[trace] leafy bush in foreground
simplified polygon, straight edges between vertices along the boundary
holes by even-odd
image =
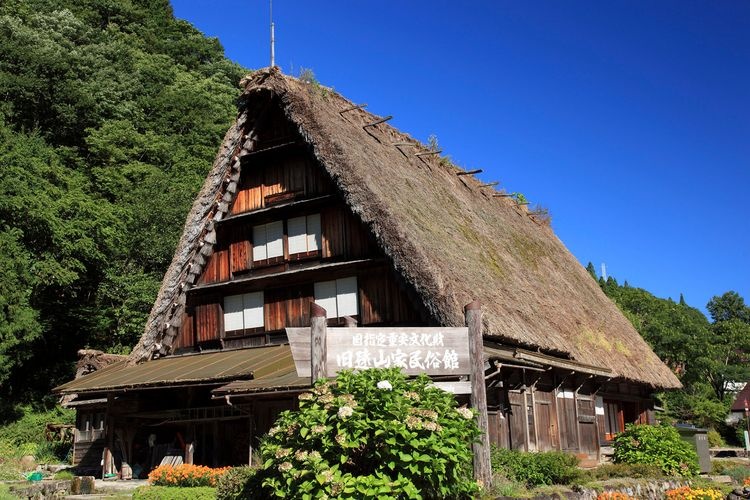
[[[216,498],[222,500],[239,500],[250,497],[250,492],[249,488],[251,479],[257,471],[254,467],[247,466],[231,468],[227,473],[220,476],[217,481]]]
[[[493,447],[491,454],[492,471],[511,480],[523,483],[530,487],[542,485],[550,485],[554,484],[567,485],[574,483],[581,478],[581,471],[577,468],[578,460],[575,456],[567,453],[554,451],[546,452],[532,453]]]
[[[614,462],[618,463],[658,465],[666,475],[673,475],[689,477],[695,476],[699,471],[697,454],[691,445],[682,439],[675,428],[664,425],[658,426],[639,424],[637,425],[628,425],[625,431],[617,435],[614,441]]]
[[[480,436],[473,412],[466,408],[457,408],[454,396],[434,387],[425,375],[409,381],[398,369],[371,369],[360,372],[342,371],[335,381],[318,381],[312,391],[300,395],[300,410],[283,412],[261,446],[261,467],[251,480],[251,498],[285,497],[304,498],[471,498],[478,493],[478,485],[472,478],[473,473],[471,444]]]

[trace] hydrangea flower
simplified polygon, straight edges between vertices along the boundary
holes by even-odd
[[[353,410],[351,407],[347,406],[341,406],[337,412],[337,416],[342,419],[345,419],[353,415]]]
[[[393,388],[391,384],[388,380],[382,380],[377,383],[377,387],[378,389],[387,390],[392,390]]]
[[[466,419],[472,419],[474,415],[473,416],[473,412],[469,409],[465,407],[462,407],[457,409],[458,413]]]

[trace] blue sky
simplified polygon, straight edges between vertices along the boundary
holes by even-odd
[[[479,177],[487,181],[499,180],[506,190],[523,192],[530,201],[550,208],[556,233],[581,262],[606,263],[609,274],[663,297],[684,295],[689,304],[702,308],[712,296],[734,289],[750,300],[750,2],[638,1],[515,1],[458,2],[440,1],[319,2],[275,0],[276,62],[286,74],[298,74],[301,67],[312,69],[319,81],[357,102],[367,102],[372,113],[395,116],[391,124],[421,140],[435,133],[443,150],[462,166],[485,169]],[[228,57],[249,68],[268,66],[268,1],[172,0],[175,14],[222,42]]]

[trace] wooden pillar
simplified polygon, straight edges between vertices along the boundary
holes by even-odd
[[[525,368],[522,372],[522,403],[523,407],[522,409],[523,413],[524,431],[525,446],[524,447],[526,452],[531,452],[530,439],[529,417],[528,414],[528,390],[526,372]]]
[[[102,479],[107,475],[112,473],[114,468],[113,461],[112,451],[114,444],[114,420],[112,414],[113,400],[113,396],[110,392],[107,396],[107,401],[105,413],[104,440],[105,441],[102,460]]]
[[[248,455],[248,465],[253,466],[253,452],[254,450],[253,445],[254,433],[255,403],[255,399],[251,400],[249,423],[249,432]]]
[[[190,465],[194,464],[194,454],[195,448],[194,443],[195,442],[191,441],[186,443],[184,462],[185,463]]]
[[[481,483],[482,487],[486,489],[490,489],[492,478],[490,460],[489,425],[484,369],[481,302],[475,300],[465,306],[465,318],[469,336],[469,357],[472,371],[470,375],[471,385],[471,404],[478,411],[477,422],[481,433],[480,442],[473,444],[474,456],[474,478]]]
[[[310,305],[311,329],[311,376],[313,385],[318,379],[327,377],[326,364],[326,329],[327,323],[326,310],[313,302]]]

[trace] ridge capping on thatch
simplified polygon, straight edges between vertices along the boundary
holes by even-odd
[[[619,310],[547,226],[536,224],[526,215],[527,209],[504,197],[495,197],[472,175],[456,175],[458,168],[431,155],[416,156],[403,150],[428,150],[425,146],[385,122],[365,127],[381,119],[334,92],[284,75],[275,68],[256,72],[243,80],[244,91],[237,121],[228,131],[212,169],[186,221],[185,230],[149,318],[143,337],[130,356],[131,363],[150,359],[154,353],[167,354],[184,309],[185,292],[195,283],[216,242],[214,221],[225,217],[238,190],[241,156],[253,150],[252,119],[271,103],[280,106],[323,169],[327,172],[352,212],[368,227],[397,272],[414,291],[437,323],[455,327],[463,324],[463,305],[477,298],[484,304],[483,330],[486,337],[593,366],[608,366],[616,378],[644,383],[657,388],[680,388],[680,383],[668,367],[662,363]],[[411,144],[414,148],[398,147],[393,143]]]

